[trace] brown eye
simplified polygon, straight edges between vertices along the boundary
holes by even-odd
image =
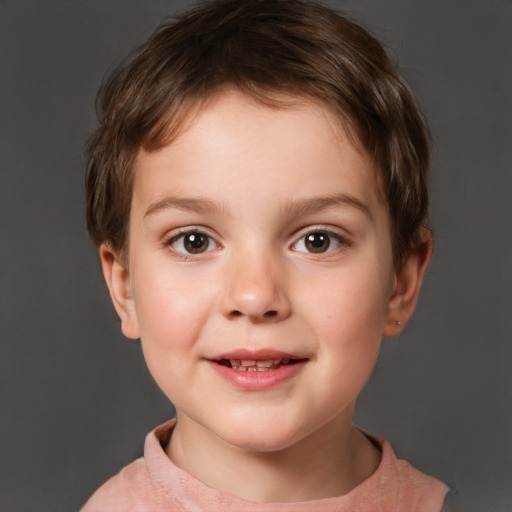
[[[296,251],[317,254],[331,252],[346,244],[344,239],[338,234],[328,231],[318,230],[320,231],[312,231],[301,238],[292,246],[292,249]]]
[[[306,236],[304,240],[304,244],[306,248],[309,252],[315,253],[319,253],[326,252],[330,245],[330,239],[328,234],[323,232],[315,232],[317,233],[312,233]]]
[[[199,254],[211,251],[216,247],[216,245],[212,238],[203,233],[194,231],[195,232],[184,233],[175,237],[171,240],[170,245],[175,251],[186,254]]]

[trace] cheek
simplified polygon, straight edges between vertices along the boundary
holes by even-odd
[[[340,272],[334,276],[329,276],[325,279],[317,280],[314,287],[309,289],[308,293],[302,294],[305,298],[303,306],[305,311],[309,310],[316,319],[317,327],[332,333],[335,338],[337,333],[342,339],[358,338],[362,336],[376,337],[380,339],[386,314],[388,299],[388,287],[379,273],[369,271],[357,275],[353,272]]]
[[[148,367],[156,381],[165,389],[165,381],[184,374],[188,366],[197,354],[196,347],[201,334],[201,329],[207,321],[212,305],[212,295],[207,287],[178,275],[167,275],[163,272],[150,272],[140,275],[134,280],[134,295],[142,347]]]
[[[379,274],[369,273],[357,276],[353,273],[338,276],[327,284],[318,283],[318,288],[311,294],[308,303],[310,308],[303,311],[310,317],[309,324],[314,326],[319,353],[323,355],[336,381],[342,381],[345,389],[353,387],[355,391],[362,387],[370,375],[378,356],[385,319],[387,300],[387,287],[379,282]]]
[[[142,338],[146,335],[153,336],[161,334],[166,338],[176,338],[176,342],[183,338],[188,339],[187,334],[193,332],[197,322],[208,308],[211,294],[203,280],[191,278],[181,272],[171,271],[166,264],[155,259],[133,276],[133,286],[136,311]]]
[[[319,345],[318,350],[330,359],[333,373],[343,374],[345,379],[356,383],[363,377],[364,382],[371,372],[378,356],[381,341],[383,325],[383,308],[379,302],[359,301],[351,301],[347,295],[337,299],[334,297],[329,306],[325,306],[323,321],[317,324],[317,337]]]

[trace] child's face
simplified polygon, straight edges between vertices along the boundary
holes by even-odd
[[[112,276],[111,289],[127,337],[140,337],[150,373],[178,410],[178,424],[194,424],[200,431],[245,449],[273,451],[290,446],[328,425],[350,424],[354,401],[372,372],[383,332],[397,321],[394,300],[397,290],[397,275],[393,265],[389,219],[378,190],[374,165],[369,157],[354,147],[326,110],[311,103],[280,111],[264,107],[237,93],[220,95],[173,144],[153,153],[141,152],[137,159],[129,233],[128,270],[104,256],[105,273]],[[231,368],[230,358],[235,366],[249,364],[249,370]],[[261,371],[254,371],[252,360],[260,363]]]

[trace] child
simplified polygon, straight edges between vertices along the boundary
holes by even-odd
[[[144,454],[101,487],[86,504],[82,511],[278,511],[440,511],[447,487],[395,457],[390,444],[351,425],[356,398],[370,376],[378,354],[381,336],[396,337],[412,316],[433,246],[427,223],[429,136],[411,95],[378,42],[361,27],[322,6],[297,0],[218,0],[199,7],[156,32],[105,87],[102,122],[90,141],[87,177],[87,215],[89,231],[99,249],[104,275],[125,336],[139,339],[151,374],[176,408],[176,417],[147,435]]]

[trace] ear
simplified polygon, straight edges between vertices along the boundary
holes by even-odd
[[[103,273],[113,304],[121,322],[121,328],[122,332],[126,337],[134,339],[139,338],[139,330],[134,301],[132,293],[129,271],[126,264],[122,260],[119,255],[114,252],[109,245],[105,243],[101,245],[99,250]]]
[[[389,300],[386,316],[386,320],[383,332],[383,336],[388,337],[394,337],[401,333],[405,326],[412,316],[417,303],[422,282],[432,254],[433,248],[433,240],[431,232],[428,228],[422,228],[421,235],[421,242],[415,251],[410,253],[400,268],[396,270],[392,294]]]

